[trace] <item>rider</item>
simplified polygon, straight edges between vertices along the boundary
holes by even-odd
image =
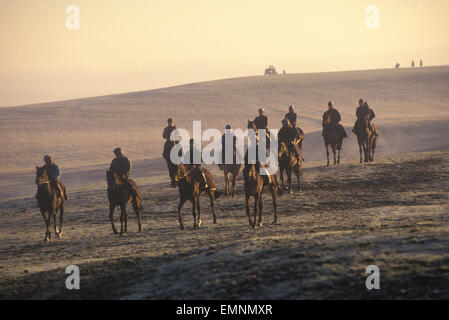
[[[201,152],[196,148],[194,139],[190,139],[189,142],[189,152],[190,153],[186,154],[187,158],[184,158],[184,164],[187,169],[191,171],[192,175],[200,184],[200,190],[205,190],[209,187],[202,167],[203,160]],[[194,154],[199,154],[200,159],[200,163],[194,163]]]
[[[266,115],[264,114],[264,110],[265,109],[261,108],[257,111],[259,112],[259,116],[254,119],[254,123],[257,129],[264,129],[268,131],[268,119]]]
[[[292,105],[290,105],[289,107],[289,111],[290,112],[286,113],[285,118],[289,121],[293,128],[295,128],[297,132],[297,137],[300,141],[299,145],[302,146],[304,134],[303,130],[297,126],[297,123],[298,117],[295,111],[295,107]]]
[[[279,146],[283,141],[289,149],[289,150],[293,150],[298,158],[300,158],[304,160],[302,155],[302,151],[297,142],[298,135],[297,131],[291,124],[287,118],[282,119],[282,128],[279,130],[278,135],[278,142]]]
[[[58,165],[56,165],[53,156],[50,154],[48,154],[44,156],[44,160],[45,164],[44,167],[46,171],[49,178],[51,187],[52,187],[56,190],[58,198],[63,198],[62,195],[63,193],[64,195],[65,200],[68,200],[68,196],[66,190],[64,186],[59,180],[59,179],[61,175],[61,171]]]
[[[162,135],[163,137],[166,141],[164,145],[163,154],[164,159],[167,155],[168,150],[170,145],[170,138],[171,134],[175,129],[176,131],[176,127],[177,126],[173,125],[173,121],[170,117],[167,122],[168,122],[168,126],[164,128],[163,135]]]
[[[116,174],[131,194],[134,201],[138,198],[142,200],[139,194],[132,183],[131,183],[129,178],[131,170],[131,164],[127,157],[124,156],[121,148],[119,146],[113,151],[116,157],[111,162],[109,171]]]
[[[361,123],[364,119],[368,118],[368,123],[369,127],[375,134],[377,137],[379,134],[377,128],[371,121],[375,118],[375,114],[373,110],[369,107],[368,103],[366,102],[362,99],[360,99],[359,102],[359,106],[356,110],[356,115],[357,119],[354,125],[353,131],[356,135],[358,131],[359,131]]]
[[[237,138],[232,129],[231,125],[227,124],[225,128],[226,131],[225,132],[222,136],[221,142],[222,144],[222,164],[225,164],[225,159],[226,159],[225,155],[226,149],[225,151],[226,140],[228,139],[232,139],[233,151],[236,145],[237,139]]]
[[[341,117],[340,114],[336,108],[335,110],[334,104],[331,100],[328,104],[328,109],[323,115],[323,120],[329,116],[331,120],[331,122],[328,126],[324,126],[324,122],[323,125],[323,131],[322,135],[324,136],[326,130],[333,127],[336,127],[343,137],[343,138],[347,138],[347,135],[344,128],[339,122],[341,121]]]

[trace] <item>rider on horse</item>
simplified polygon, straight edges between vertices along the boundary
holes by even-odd
[[[354,127],[352,131],[356,134],[360,131],[361,123],[366,119],[368,119],[368,125],[370,130],[373,131],[376,136],[380,135],[379,134],[377,127],[371,122],[375,117],[375,113],[374,113],[373,109],[370,108],[367,102],[360,98],[359,102],[359,106],[356,110],[356,115],[357,119],[355,123]]]
[[[177,126],[173,125],[173,121],[170,117],[168,120],[168,126],[164,128],[163,135],[162,134],[163,137],[166,141],[164,145],[163,153],[163,157],[166,158],[170,157],[169,156],[168,154],[170,145],[170,138],[171,134],[175,129],[176,131],[176,127]]]
[[[235,160],[234,157],[234,151],[236,147],[237,142],[237,138],[232,129],[231,125],[227,124],[225,130],[226,130],[224,134],[223,133],[221,141],[222,147],[222,164],[227,164],[225,160],[226,160],[226,155],[225,157],[226,151],[226,141],[228,140],[232,141],[232,145],[233,165]]]
[[[200,190],[205,190],[209,188],[205,174],[202,167],[203,160],[201,152],[195,146],[194,139],[190,139],[189,144],[189,153],[185,155],[183,163],[187,170],[192,173],[192,175],[200,184]],[[195,163],[195,159],[194,154],[197,154],[199,158],[200,163]]]
[[[134,201],[138,198],[142,200],[138,192],[129,178],[131,170],[131,164],[127,157],[124,156],[121,148],[119,147],[113,150],[116,157],[112,161],[110,165],[109,171],[113,174],[117,174],[118,178],[122,181],[124,185],[131,194]]]
[[[282,128],[279,130],[278,135],[278,142],[279,146],[283,141],[287,147],[291,150],[295,152],[295,155],[299,158],[297,159],[302,159],[304,160],[302,155],[302,151],[298,144],[299,143],[298,134],[297,130],[291,125],[290,121],[286,118],[285,117],[282,121]]]
[[[323,129],[322,136],[325,136],[326,131],[333,128],[336,128],[343,138],[347,138],[347,135],[344,128],[339,122],[341,121],[341,117],[340,114],[336,108],[335,110],[334,104],[331,100],[328,104],[328,109],[323,115]],[[328,125],[324,125],[326,119],[330,119],[330,121]]]
[[[254,123],[256,127],[256,129],[264,129],[268,131],[268,119],[266,115],[264,114],[264,110],[265,109],[261,108],[257,111],[259,112],[259,116],[254,119]]]
[[[61,171],[58,165],[56,165],[52,155],[48,154],[44,156],[44,163],[45,161],[44,169],[45,169],[50,181],[50,186],[54,189],[55,189],[59,198],[63,198],[63,193],[64,195],[65,200],[68,200],[68,196],[66,190],[64,186],[59,180],[59,179],[61,175]]]
[[[304,133],[302,129],[297,126],[297,123],[298,117],[295,111],[295,107],[292,105],[289,106],[289,111],[290,112],[286,113],[285,118],[288,119],[288,120],[292,126],[297,132],[297,139],[299,139],[300,140],[299,145],[301,148],[303,141],[304,137]]]

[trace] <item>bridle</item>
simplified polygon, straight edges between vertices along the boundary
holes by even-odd
[[[182,180],[186,178],[195,168],[194,167],[188,171],[181,176],[176,179],[181,180]]]

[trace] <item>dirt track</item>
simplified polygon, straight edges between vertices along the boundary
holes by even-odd
[[[67,207],[62,239],[44,243],[44,222],[37,209],[34,199],[4,201],[0,203],[2,222],[0,226],[0,298],[70,299],[76,298],[225,299],[408,298],[449,298],[449,151],[396,155],[380,158],[374,165],[360,165],[352,160],[337,167],[326,168],[318,164],[309,164],[304,171],[302,193],[286,194],[280,198],[279,209],[280,225],[272,225],[272,208],[270,195],[264,197],[264,226],[256,231],[249,227],[245,213],[241,176],[238,183],[238,197],[234,199],[222,197],[217,200],[218,225],[213,225],[207,198],[202,199],[203,227],[193,231],[190,204],[184,208],[185,231],[180,231],[176,216],[177,190],[167,188],[168,183],[156,177],[140,187],[144,194],[143,232],[137,233],[136,216],[130,215],[129,234],[122,238],[112,234],[107,211],[107,200],[105,189],[73,193]],[[78,292],[65,290],[65,267],[72,264],[79,265],[81,273],[81,288]],[[369,293],[365,287],[365,268],[372,264],[379,266],[381,274],[381,290]],[[221,172],[215,170],[219,186],[223,188]]]

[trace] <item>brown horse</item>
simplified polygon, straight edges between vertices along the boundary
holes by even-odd
[[[360,163],[362,163],[362,149],[364,154],[364,162],[374,162],[374,154],[376,146],[376,140],[377,138],[375,132],[371,129],[369,125],[369,121],[368,117],[367,117],[360,121],[359,129],[355,133],[357,137],[359,147],[360,159]]]
[[[36,197],[38,206],[45,221],[46,225],[46,231],[44,241],[51,241],[51,218],[53,217],[54,226],[54,230],[57,237],[60,238],[62,237],[62,227],[64,211],[65,199],[58,197],[57,192],[51,185],[51,183],[46,171],[45,167],[36,167],[36,184],[38,185]],[[59,209],[59,218],[60,224],[58,229],[56,221],[56,213]]]
[[[344,137],[342,133],[336,125],[331,125],[332,120],[329,114],[326,114],[323,119],[323,138],[327,156],[327,166],[329,166],[329,145],[332,149],[334,160],[334,165],[340,164],[340,155],[342,147],[343,139]],[[338,150],[338,157],[335,155]]]
[[[226,156],[222,155],[223,163],[218,165],[220,169],[221,170],[222,170],[224,174],[225,184],[225,191],[226,196],[230,196],[232,192],[232,196],[235,197],[236,181],[236,179],[240,172],[241,168],[241,164],[237,164],[236,157],[236,150],[234,145],[233,156],[233,163],[231,164],[226,164],[225,161],[225,157]],[[231,174],[232,176],[232,184],[231,181]]]
[[[174,178],[177,169],[177,165],[172,162],[170,156],[171,151],[173,147],[179,143],[179,141],[167,141],[166,144],[168,145],[164,146],[164,151],[163,156],[166,161],[171,181],[171,186],[172,188],[176,188],[176,184]],[[179,155],[183,154],[180,150]]]
[[[180,199],[178,207],[178,218],[180,225],[180,229],[184,231],[184,225],[182,219],[182,207],[186,201],[190,200],[192,204],[192,213],[194,221],[194,228],[196,229],[200,227],[202,222],[201,219],[200,196],[206,193],[209,197],[213,213],[213,223],[216,224],[217,222],[216,216],[215,199],[218,195],[215,188],[209,188],[206,190],[200,190],[200,183],[193,173],[194,168],[188,169],[182,164],[178,164],[176,174],[175,172],[174,178],[178,185],[180,195]],[[211,174],[206,168],[202,169],[205,174],[208,186],[214,186],[215,184]],[[196,211],[198,211],[198,216],[197,218]]]
[[[112,226],[113,233],[116,234],[118,233],[115,227],[113,218],[113,214],[116,207],[119,207],[121,212],[120,219],[121,225],[120,236],[121,236],[127,233],[128,215],[126,209],[126,205],[130,202],[132,202],[133,209],[137,216],[138,222],[138,229],[139,233],[142,229],[141,224],[141,209],[142,205],[140,196],[133,200],[132,194],[124,184],[119,178],[117,174],[107,171],[106,177],[108,185],[107,192],[109,203],[110,219]],[[138,194],[140,195],[140,192],[137,186],[133,180],[129,180],[133,185]]]
[[[278,190],[279,188],[276,174],[270,176],[271,184],[264,183],[264,180],[259,173],[259,164],[246,164],[243,170],[246,207],[246,213],[248,217],[250,226],[251,226],[255,229],[262,226],[262,209],[263,211],[262,193],[269,190],[272,195],[274,211],[274,219],[273,224],[276,224],[278,219],[277,214],[277,206]],[[251,219],[250,209],[251,197],[254,197],[254,220]],[[256,225],[257,213],[259,214],[258,222]]]
[[[289,193],[292,193],[291,183],[292,177],[292,171],[296,175],[297,179],[297,189],[301,191],[299,178],[302,174],[302,159],[297,157],[295,152],[289,149],[285,143],[286,142],[281,142],[279,148],[278,154],[280,171],[280,175],[281,185],[284,190],[289,190]],[[283,176],[284,170],[287,174],[288,189],[285,187],[284,182]]]

